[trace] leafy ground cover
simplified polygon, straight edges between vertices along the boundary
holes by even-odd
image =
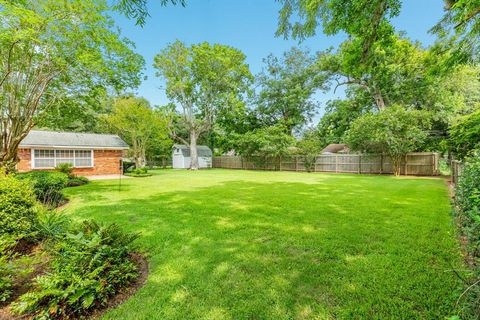
[[[218,170],[192,171],[159,170],[151,171],[152,177],[122,180],[120,188],[118,180],[98,181],[79,187],[65,190],[71,201],[65,212],[78,219],[94,218],[100,221],[117,223],[128,231],[141,233],[138,243],[147,254],[150,264],[150,273],[145,286],[126,302],[104,315],[105,319],[405,319],[438,319],[455,314],[455,302],[463,290],[452,269],[463,269],[462,257],[455,235],[446,185],[442,179],[384,176],[320,174]]]

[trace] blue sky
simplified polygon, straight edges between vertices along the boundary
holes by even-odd
[[[277,17],[280,4],[274,0],[187,0],[187,7],[173,6],[161,7],[158,0],[151,0],[149,4],[150,15],[144,27],[135,26],[134,22],[120,16],[115,17],[117,24],[122,30],[122,35],[126,36],[136,44],[136,51],[142,55],[147,63],[145,73],[147,78],[135,93],[146,98],[154,105],[165,105],[168,101],[162,89],[162,82],[155,75],[155,71],[152,65],[154,55],[168,44],[178,39],[188,44],[203,42],[226,44],[237,48],[245,53],[251,70],[255,74],[261,71],[262,65],[262,59],[271,53],[279,55],[293,46],[300,45],[295,41],[274,37],[277,25]],[[441,17],[443,13],[443,0],[404,0],[401,13],[393,22],[397,29],[405,31],[409,38],[420,41],[424,44],[431,44],[435,38],[427,32]],[[300,46],[307,47],[313,52],[336,46],[345,39],[342,35],[328,37],[319,32],[316,36],[302,42]],[[335,95],[331,92],[316,94],[315,98],[323,104],[328,100],[342,95],[341,91]]]

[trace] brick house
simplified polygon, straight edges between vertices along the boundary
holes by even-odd
[[[121,174],[121,160],[129,146],[117,135],[44,131],[32,130],[19,145],[17,171],[22,172],[33,170],[50,170],[62,163],[70,163],[73,167],[73,173],[83,176]]]

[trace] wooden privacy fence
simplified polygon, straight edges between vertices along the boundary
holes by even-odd
[[[279,158],[267,158],[253,157],[247,158],[240,156],[221,156],[213,157],[213,168],[219,168],[257,170],[303,171],[322,172],[355,173],[362,174],[389,174],[393,173],[393,167],[390,157],[384,155],[372,154],[332,154],[330,155],[321,155],[310,158],[303,156],[291,156]],[[426,152],[420,153],[410,153],[406,155],[401,164],[401,175],[418,175],[429,176],[438,175],[439,171],[438,163],[439,161],[439,154]]]
[[[458,180],[461,175],[463,167],[463,165],[460,161],[456,160],[452,160],[451,163],[451,180],[453,184],[457,184]]]

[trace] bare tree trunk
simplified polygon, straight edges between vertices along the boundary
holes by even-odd
[[[393,170],[393,172],[395,176],[400,176],[401,172],[401,156],[393,155],[392,157],[391,155]]]
[[[197,137],[196,132],[195,130],[191,130],[190,133],[190,156],[191,160],[190,167],[191,170],[198,170],[199,168],[198,158],[197,149]]]

